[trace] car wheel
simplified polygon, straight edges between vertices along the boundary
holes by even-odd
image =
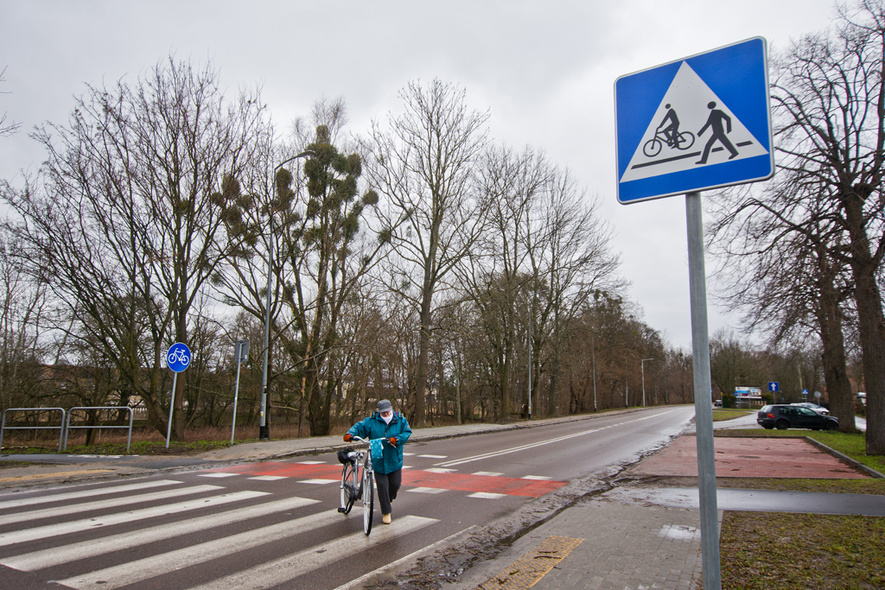
[[[781,430],[785,430],[789,428],[789,423],[785,420],[778,420],[775,425],[777,429]]]
[[[825,427],[826,430],[829,431],[835,430],[837,428],[837,424],[833,422],[828,422]]]

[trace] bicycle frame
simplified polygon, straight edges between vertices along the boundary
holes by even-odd
[[[338,509],[339,513],[348,514],[356,500],[361,500],[363,504],[363,521],[364,531],[366,535],[370,534],[372,526],[374,503],[374,474],[370,448],[350,452],[348,456],[351,460],[350,464],[343,465],[342,478],[340,489],[340,500],[341,504]],[[371,446],[371,441],[354,435],[353,439]]]

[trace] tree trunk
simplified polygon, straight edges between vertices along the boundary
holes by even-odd
[[[863,223],[863,200],[855,194],[848,194],[844,200],[844,205],[853,250],[850,262],[855,283],[855,295],[858,317],[860,342],[862,351],[864,385],[867,393],[867,419],[866,450],[869,455],[885,455],[885,317],[882,310],[882,301],[876,278],[876,264],[870,252],[870,245]]]
[[[432,293],[430,289],[425,288],[422,300],[422,305],[420,313],[420,322],[419,355],[416,376],[415,403],[414,408],[413,425],[420,427],[425,424],[425,399],[426,395],[431,319],[431,305]]]
[[[814,250],[817,258],[819,299],[816,312],[823,350],[822,357],[825,383],[829,398],[830,413],[840,419],[839,431],[849,433],[856,432],[854,403],[850,380],[847,373],[843,329],[843,314],[840,307],[840,295],[835,283],[836,273],[827,253],[821,246]]]

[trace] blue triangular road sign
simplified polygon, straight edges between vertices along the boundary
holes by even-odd
[[[747,41],[622,77],[615,82],[618,168],[618,199],[622,204],[769,178],[774,172],[768,91],[765,39],[755,38]]]

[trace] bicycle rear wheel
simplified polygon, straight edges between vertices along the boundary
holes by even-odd
[[[348,514],[351,510],[357,495],[355,487],[356,482],[354,465],[348,462],[343,469],[340,490],[340,502],[338,512]]]
[[[363,519],[364,531],[366,535],[369,535],[371,531],[373,518],[374,498],[374,478],[373,473],[366,472],[364,476],[363,503]]]
[[[654,137],[646,142],[643,147],[643,153],[648,157],[654,157],[658,155],[661,151],[663,146],[663,142],[656,137]]]

